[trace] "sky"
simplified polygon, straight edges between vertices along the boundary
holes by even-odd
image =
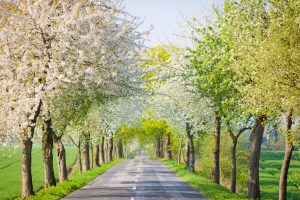
[[[205,21],[206,17],[211,17],[212,9],[212,2],[219,6],[223,5],[222,4],[223,0],[124,0],[125,10],[134,16],[140,17],[144,22],[140,29],[142,31],[152,30],[145,45],[150,46],[161,44],[172,44],[182,46],[188,46],[190,41],[187,37],[188,35],[188,29],[186,23],[187,20],[190,20],[194,17],[196,17],[202,25]]]

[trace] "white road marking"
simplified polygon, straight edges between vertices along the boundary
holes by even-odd
[[[132,197],[131,196],[131,200],[134,200],[136,198]]]
[[[134,185],[133,190],[136,190],[136,187]]]

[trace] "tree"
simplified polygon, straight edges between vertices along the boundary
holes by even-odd
[[[257,70],[262,78],[260,82],[257,84],[257,88],[267,88],[270,93],[272,101],[268,100],[269,107],[271,107],[273,112],[280,118],[284,115],[284,130],[281,131],[285,137],[286,143],[285,154],[281,170],[279,185],[279,194],[278,199],[282,200],[287,199],[287,182],[289,165],[293,150],[294,145],[299,142],[299,136],[297,136],[297,130],[299,133],[299,129],[296,124],[293,127],[293,121],[296,122],[299,115],[299,107],[300,89],[299,84],[300,62],[296,55],[299,54],[300,45],[299,28],[299,8],[299,1],[295,0],[296,1],[270,1],[270,8],[268,14],[269,21],[267,38],[262,44],[264,51],[260,51],[257,55],[258,64],[257,65]]]
[[[10,114],[9,118],[4,119],[9,126],[13,128],[14,132],[18,132],[23,143],[22,170],[22,197],[33,194],[31,171],[31,156],[32,140],[37,120],[40,116],[42,104],[45,103],[45,99],[52,91],[65,85],[72,84],[79,82],[87,86],[90,79],[94,83],[104,86],[113,78],[119,74],[121,68],[133,61],[137,51],[142,45],[141,34],[135,31],[138,25],[135,20],[122,11],[118,2],[110,1],[86,1],[82,2],[64,1],[12,1],[2,2],[5,6],[0,11],[3,24],[0,35],[1,43],[1,77],[2,95],[8,97],[7,103],[0,106]],[[114,17],[122,13],[123,17]]]
[[[220,184],[220,144],[221,122],[222,118],[224,115],[224,103],[230,98],[235,95],[236,91],[234,81],[236,77],[231,65],[229,58],[230,54],[230,46],[221,31],[221,22],[220,19],[205,26],[193,28],[194,34],[193,38],[195,46],[190,49],[187,58],[193,79],[192,83],[196,89],[198,93],[204,97],[209,99],[213,105],[214,111],[214,139],[213,154],[214,154],[212,174],[212,180],[216,183]]]

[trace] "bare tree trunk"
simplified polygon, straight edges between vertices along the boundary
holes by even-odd
[[[34,195],[32,180],[31,167],[31,157],[32,147],[32,143],[31,139],[27,138],[27,139],[22,141],[22,198],[24,198],[30,195]]]
[[[163,136],[161,136],[160,139],[160,144],[161,142],[160,147],[160,158],[164,158],[164,143]]]
[[[192,128],[189,124],[188,122],[187,125],[187,134],[188,150],[189,154],[187,155],[189,164],[188,163],[188,168],[191,172],[195,172],[195,167],[194,169],[195,161],[194,146],[193,139],[193,135],[191,133],[191,128]]]
[[[108,163],[109,161],[109,143],[107,138],[106,140],[105,153],[105,159]]]
[[[290,142],[290,138],[289,134],[292,127],[292,115],[293,110],[291,108],[287,113],[286,117],[285,132],[286,147],[285,148],[285,154],[282,165],[280,177],[279,188],[279,195],[278,199],[281,200],[286,200],[287,198],[287,185],[288,173],[290,162],[292,156],[293,150],[293,145],[291,141]]]
[[[82,136],[80,136],[79,138],[78,147],[77,145],[78,149],[78,161],[79,169],[79,173],[82,173],[83,170],[82,167],[83,169],[82,164],[82,155],[81,157],[82,153],[81,150]]]
[[[26,198],[27,196],[32,195],[34,194],[32,181],[31,164],[32,141],[34,134],[35,125],[38,117],[39,117],[41,109],[42,104],[42,100],[39,100],[36,112],[35,112],[32,120],[30,120],[30,126],[23,130],[22,134],[27,138],[22,140],[22,159],[21,163],[22,167],[22,198]]]
[[[102,137],[101,142],[99,147],[99,151],[100,159],[101,164],[105,163],[105,154],[104,145],[105,139],[106,138]]]
[[[117,144],[118,148],[118,156],[119,158],[123,158],[124,157],[123,148],[122,140],[120,138],[118,141],[118,146]]]
[[[53,146],[53,140],[52,136],[53,132],[52,127],[51,118],[47,118],[49,119],[44,120],[43,129],[42,144],[42,148],[44,167],[44,187],[47,188],[51,186],[56,185],[56,179],[54,174],[53,161],[53,152],[52,154]]]
[[[112,156],[113,152],[113,137],[110,137],[109,140],[109,149],[107,150],[109,150],[108,154],[109,152],[108,156],[108,160],[111,162],[113,159],[113,154]]]
[[[186,164],[186,168],[192,172],[196,171],[194,169],[195,157],[194,152],[193,135],[191,133],[192,126],[187,122],[186,123],[186,127],[187,143],[187,147]]]
[[[94,155],[93,144],[90,140],[90,146],[89,144],[91,155],[91,160],[90,158],[91,162],[91,168],[95,167],[94,166]]]
[[[167,136],[167,157],[170,161],[172,159],[172,155],[171,144],[171,138],[169,133]]]
[[[253,128],[251,132],[250,139],[249,162],[248,160],[248,199],[259,199],[260,197],[259,176],[259,164],[261,148],[262,139],[264,131],[264,124],[263,124],[266,118],[263,116],[259,116],[261,117],[257,117]]]
[[[178,155],[178,161],[177,161],[179,165],[181,162],[181,155],[182,147],[182,143],[183,137],[181,137],[179,146]]]
[[[186,150],[187,148],[186,153],[186,158],[185,165],[186,169],[189,169],[190,161],[190,150],[188,142],[188,138],[186,141]]]
[[[156,143],[157,147],[156,148],[156,157],[159,158],[161,157],[161,151],[160,153],[161,146],[160,148],[161,143],[160,140],[160,136],[156,136],[156,141],[157,139]]]
[[[237,171],[236,162],[236,151],[237,143],[237,139],[233,139],[233,144],[231,148],[232,160],[232,171],[231,186],[231,192],[236,193],[236,169]]]
[[[82,153],[83,163],[83,170],[84,172],[90,170],[90,163],[89,142],[89,134],[84,134]]]
[[[66,162],[66,155],[64,146],[61,140],[61,136],[56,136],[56,135],[54,132],[52,135],[54,143],[56,144],[57,154],[58,173],[59,175],[59,182],[62,182],[68,179],[67,175],[68,177]]]
[[[94,161],[95,167],[99,167],[100,166],[99,159],[99,151],[100,145],[96,144],[98,145],[95,145],[95,152]]]
[[[218,116],[218,114],[216,114],[215,123],[214,136],[213,153],[213,162],[212,177],[212,181],[215,183],[219,184],[220,182],[220,140],[221,122],[221,117]]]

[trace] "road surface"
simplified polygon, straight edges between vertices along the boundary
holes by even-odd
[[[63,200],[131,200],[197,200],[202,200],[206,199],[204,196],[188,185],[188,184],[177,177],[164,165],[160,161],[149,159],[144,151],[143,152],[134,158],[136,159],[127,160],[117,165],[98,177],[92,182],[80,189],[63,198]]]

